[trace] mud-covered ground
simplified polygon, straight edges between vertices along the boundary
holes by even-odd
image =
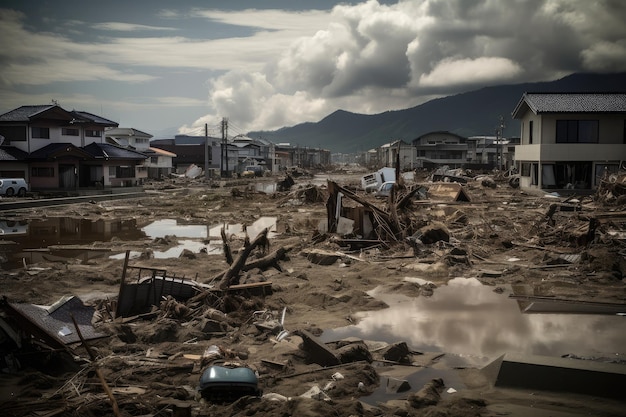
[[[20,371],[0,374],[0,409],[3,415],[92,416],[115,415],[95,370],[96,366],[112,391],[121,415],[264,416],[370,416],[623,415],[624,402],[564,393],[517,390],[494,386],[494,375],[477,367],[451,368],[465,387],[449,394],[445,379],[437,379],[377,403],[363,400],[379,386],[381,374],[403,376],[425,368],[441,369],[441,353],[417,352],[411,345],[398,357],[371,341],[329,344],[327,348],[343,353],[343,364],[325,368],[319,365],[301,338],[358,322],[359,312],[386,309],[385,303],[367,294],[374,289],[414,297],[429,297],[454,277],[476,278],[496,291],[513,286],[526,295],[626,304],[624,243],[619,234],[624,225],[611,214],[622,213],[624,207],[599,204],[590,196],[567,200],[566,196],[551,198],[510,188],[506,181],[498,181],[495,189],[473,180],[463,187],[473,201],[463,203],[418,201],[409,208],[414,221],[427,225],[443,225],[450,233],[449,243],[413,246],[407,240],[351,253],[341,247],[336,235],[319,234],[319,224],[327,220],[325,176],[343,186],[357,190],[360,173],[337,172],[297,178],[291,191],[264,193],[242,181],[221,184],[179,179],[146,184],[147,196],[138,199],[105,201],[1,213],[6,218],[27,220],[58,217],[89,219],[135,219],[138,229],[162,218],[214,227],[223,224],[250,224],[262,217],[277,217],[276,230],[264,255],[254,250],[248,260],[256,259],[283,247],[286,253],[275,268],[253,269],[240,274],[239,283],[271,282],[271,294],[227,293],[218,299],[206,297],[185,302],[166,299],[145,316],[111,320],[105,316],[93,325],[109,337],[91,341],[98,360],[92,363],[82,346],[73,346],[74,359],[55,352],[24,359]],[[49,305],[70,293],[103,312],[116,301],[123,272],[124,259],[105,256],[90,259],[45,257],[1,272],[0,293],[11,302]],[[165,269],[169,274],[206,284],[229,267],[224,255],[195,252],[168,259],[155,258],[152,254],[176,245],[178,236],[155,239],[124,240],[114,237],[85,245],[84,250],[109,249],[114,253],[132,252],[129,266]],[[219,360],[248,366],[257,372],[263,397],[244,397],[234,402],[214,403],[198,397],[199,378],[210,359],[204,354],[210,346],[220,347]],[[269,311],[278,319],[284,309],[287,337],[281,338],[254,325],[254,312]],[[235,259],[244,246],[244,240],[229,236],[229,244]],[[577,206],[577,210],[549,212],[554,203]],[[386,210],[385,202],[357,191],[357,195]],[[4,255],[10,258],[12,241],[8,236],[1,241]],[[432,282],[424,286],[404,279],[409,275]],[[325,266],[313,261],[321,256],[330,260],[334,254],[337,260]],[[591,217],[603,217],[589,234]],[[301,396],[315,386],[324,393]],[[617,362],[624,360],[624,351],[616,352]],[[297,192],[314,186],[314,194]],[[272,182],[271,177],[250,182]]]

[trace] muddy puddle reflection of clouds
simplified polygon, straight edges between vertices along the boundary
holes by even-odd
[[[391,343],[404,340],[413,349],[427,351],[439,351],[480,358],[492,358],[508,352],[554,356],[569,354],[587,357],[602,357],[622,359],[626,358],[626,322],[623,317],[612,316],[560,314],[522,314],[516,301],[508,298],[509,291],[499,294],[493,291],[494,287],[483,286],[477,279],[456,278],[449,281],[448,285],[435,288],[433,296],[412,298],[397,294],[386,294],[379,288],[369,294],[389,304],[389,309],[358,314],[359,324],[323,332],[322,339],[328,341],[354,336],[369,340],[381,340]]]
[[[241,239],[245,237],[243,224],[231,224],[225,223],[214,226],[194,224],[184,224],[175,219],[163,219],[155,221],[144,227],[140,230],[150,239],[161,238],[172,236],[179,238],[177,245],[164,251],[154,250],[152,253],[155,258],[160,259],[177,258],[185,249],[198,254],[202,249],[206,249],[208,254],[222,254],[221,230],[224,229],[227,237],[233,236]],[[250,239],[254,239],[264,228],[268,228],[270,238],[275,235],[277,217],[261,217],[251,224],[246,226],[246,230]],[[131,251],[131,258],[140,257],[140,252]],[[110,258],[119,259],[124,257],[125,253],[119,253]]]

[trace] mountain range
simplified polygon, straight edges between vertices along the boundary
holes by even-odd
[[[293,145],[328,149],[334,153],[353,153],[365,151],[399,139],[409,142],[426,133],[436,131],[448,131],[465,137],[481,135],[493,136],[502,118],[505,125],[503,137],[519,137],[520,127],[519,121],[511,119],[511,114],[525,92],[624,92],[626,88],[626,73],[599,74],[587,73],[570,75],[554,81],[495,86],[432,100],[411,108],[380,113],[372,115],[359,114],[341,110],[337,110],[318,122],[308,122],[272,131],[255,131],[247,133],[249,137],[266,139],[276,143],[289,143]]]

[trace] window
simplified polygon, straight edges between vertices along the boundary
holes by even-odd
[[[533,120],[529,121],[529,144],[533,144]]]
[[[49,128],[39,127],[33,127],[32,126],[31,131],[32,138],[36,138],[49,139],[50,135]]]
[[[597,143],[599,135],[598,130],[599,123],[598,120],[557,120],[556,129],[556,143]]]
[[[114,168],[116,168],[115,173],[115,177],[118,178],[134,178],[135,176],[134,167],[130,166],[121,166],[117,167]]]
[[[530,163],[522,163],[521,166],[521,176],[526,177],[530,177],[531,165]]]
[[[100,131],[96,130],[85,130],[85,136],[88,137],[100,137]]]
[[[158,157],[154,156],[150,157],[150,162],[153,164],[157,164],[158,162]]]
[[[62,135],[67,136],[79,136],[79,129],[77,128],[62,128]]]
[[[52,167],[32,167],[31,170],[31,176],[34,177],[54,177],[54,168]]]
[[[136,138],[135,141],[137,143],[149,143],[149,139],[147,138]]]

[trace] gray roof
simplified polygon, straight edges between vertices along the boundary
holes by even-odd
[[[10,146],[0,147],[0,161],[24,161],[28,155],[28,153],[21,150],[17,148]]]
[[[154,137],[150,134],[133,128],[124,128],[116,127],[105,130],[105,135],[112,137],[135,137],[150,138]]]
[[[63,153],[64,151],[69,152],[76,153],[81,156],[85,158],[89,158],[90,154],[86,152],[83,148],[77,147],[70,143],[51,143],[33,152],[28,155],[28,159],[46,159],[59,152]]]
[[[147,159],[146,155],[140,152],[106,143],[96,143],[94,142],[82,148],[83,149],[97,159],[103,158],[110,159],[129,159],[136,160]]]
[[[30,120],[30,117],[50,108],[55,107],[54,105],[26,105],[28,106],[23,106],[0,115],[0,121],[5,122],[26,122]]]
[[[108,126],[113,126],[117,127],[118,123],[96,115],[86,112],[73,110],[71,113],[87,120],[93,123]]]
[[[521,118],[528,108],[536,114],[545,113],[626,113],[626,93],[525,93],[516,107],[512,114],[514,118]]]
[[[35,116],[47,110],[56,109],[53,111],[60,112],[67,116],[68,121],[74,118],[79,119],[78,121],[81,121],[98,125],[109,126],[113,126],[117,127],[118,123],[112,121],[107,119],[87,112],[74,110],[70,112],[57,105],[26,105],[0,115],[0,122],[19,122],[21,123],[28,122]]]

